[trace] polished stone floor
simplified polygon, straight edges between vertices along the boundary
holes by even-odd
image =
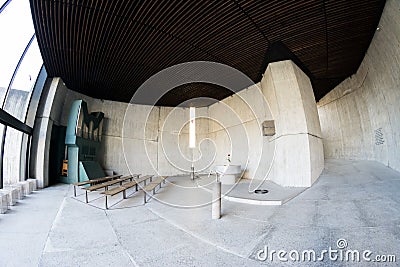
[[[115,197],[114,204],[110,210],[100,208],[105,200],[92,195],[90,206],[79,198],[73,198],[72,186],[58,185],[35,192],[12,208],[7,214],[0,215],[0,266],[261,266],[265,265],[282,266],[398,266],[398,263],[378,263],[372,261],[377,255],[387,256],[394,255],[400,258],[400,174],[378,163],[369,161],[327,160],[323,174],[315,185],[281,206],[262,206],[223,201],[223,217],[219,220],[211,220],[210,192],[193,186],[193,182],[184,177],[172,179],[156,193],[157,198],[143,206],[141,193],[132,193],[128,200],[119,201],[120,196]],[[349,252],[360,251],[360,263],[354,263]],[[323,251],[331,249],[336,251],[330,260],[328,253],[323,254],[324,260],[318,261]],[[316,261],[308,261],[308,252],[313,260],[311,250],[316,252]],[[367,250],[372,251],[366,254],[371,261],[367,262],[361,256]],[[272,251],[281,251],[282,262]],[[344,255],[350,255],[349,262]],[[265,258],[267,248],[269,257]],[[297,259],[296,252],[300,255]]]

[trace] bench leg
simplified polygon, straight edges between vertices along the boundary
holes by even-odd
[[[76,186],[74,184],[74,197],[76,197]]]
[[[155,193],[155,187],[153,190],[153,196]]]
[[[106,194],[105,199],[105,206],[107,210],[108,208],[108,204],[107,200],[108,198]]]
[[[148,178],[150,179],[150,182],[152,182],[152,177]]]
[[[146,204],[147,203],[146,198],[146,193],[147,192],[143,191],[144,193],[144,203]]]
[[[136,186],[136,191],[138,191],[138,184],[134,185]]]
[[[88,193],[87,189],[85,193],[86,195],[86,203],[88,203]]]
[[[123,199],[126,199],[126,190],[124,190],[123,193]]]
[[[144,186],[146,186],[146,180],[142,181],[144,182]]]

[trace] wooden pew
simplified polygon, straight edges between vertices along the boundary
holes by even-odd
[[[85,181],[79,182],[73,184],[74,188],[74,197],[76,197],[76,187],[78,186],[89,185],[93,185],[99,183],[106,182],[115,179],[119,178],[123,175],[111,175],[113,176],[108,176],[100,178],[93,179]]]
[[[153,196],[156,192],[157,185],[158,187],[159,185],[161,189],[163,181],[165,184],[165,180],[169,177],[165,176],[160,176],[162,177],[158,177],[155,181],[153,181],[148,185],[143,188],[144,196],[144,204],[147,203],[147,194],[151,197],[150,193],[152,190],[153,194]]]
[[[127,176],[109,181],[108,182],[96,184],[82,189],[86,190],[85,191],[85,195],[86,203],[88,203],[88,192],[90,192],[103,188],[107,191],[109,186],[114,185],[119,183],[121,186],[123,182],[127,180],[131,180],[135,178],[133,177],[139,177],[140,174],[135,174],[133,175]]]
[[[152,181],[152,179],[153,175],[145,175],[147,176],[139,177],[130,182],[126,183],[119,187],[111,189],[100,193],[105,195],[105,206],[107,210],[108,208],[108,196],[113,196],[121,192],[123,193],[123,199],[127,198],[126,197],[126,190],[133,187],[136,187],[136,191],[138,191],[138,184],[142,182],[146,185],[146,181],[148,180]]]

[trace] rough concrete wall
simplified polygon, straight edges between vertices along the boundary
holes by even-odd
[[[209,163],[209,149],[207,137],[208,131],[208,108],[196,108],[196,136],[196,149],[189,148],[189,108],[182,108],[160,107],[159,131],[158,150],[158,166],[160,173],[166,175],[187,174],[191,167],[193,160],[194,164],[195,170],[203,172],[207,167],[207,163]]]
[[[196,170],[204,169],[208,161],[208,123],[203,118],[196,121],[197,148],[194,150],[188,149],[188,133],[189,109],[183,108],[156,107],[143,105],[135,105],[119,102],[95,99],[67,89],[60,119],[62,125],[66,126],[70,107],[72,102],[77,99],[82,99],[88,103],[89,112],[102,111],[105,115],[103,129],[102,152],[101,164],[104,169],[109,169],[121,174],[134,173],[149,174],[174,175],[187,173],[190,169],[193,151],[197,160],[195,164]],[[196,116],[208,117],[208,108],[201,108],[196,110]],[[201,154],[198,147],[202,149]]]
[[[262,135],[261,125],[263,121],[272,119],[264,97],[260,89],[260,85],[257,84],[223,100],[214,104],[209,107],[209,138],[214,142],[210,144],[209,150],[216,153],[214,165],[227,164],[227,155],[231,153],[231,164],[240,165],[245,172],[243,177],[253,179],[264,180],[267,175],[274,151],[274,142],[270,142],[270,138]]]
[[[275,157],[273,162],[271,179],[278,184],[286,186],[309,187],[315,182],[323,170],[324,164],[323,150],[321,136],[321,130],[314,96],[310,80],[291,60],[270,63],[261,82],[262,91],[271,107],[271,112],[275,122],[276,133],[273,137],[276,143],[275,150]]]
[[[339,158],[375,160],[400,171],[400,160],[398,153],[400,146],[400,28],[400,0],[387,0],[379,25],[380,30],[375,32],[375,35],[363,61],[356,74],[345,80],[318,102],[318,109],[324,141],[325,158]]]

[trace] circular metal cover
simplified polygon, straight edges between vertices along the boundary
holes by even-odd
[[[258,189],[254,191],[254,193],[259,194],[265,194],[269,192],[268,190],[264,189]]]

